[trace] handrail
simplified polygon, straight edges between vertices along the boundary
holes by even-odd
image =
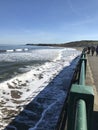
[[[84,100],[80,99],[77,101],[76,117],[75,120],[75,130],[87,130],[87,117],[86,114],[87,116],[86,109],[86,104]]]
[[[81,66],[80,75],[79,84],[81,85],[85,85],[85,61],[83,59]]]
[[[76,104],[77,104],[76,107],[75,123],[75,130],[87,130],[87,119],[86,108],[86,104],[84,100],[83,99],[79,99]],[[85,73],[86,75],[85,69],[86,71],[85,67],[86,67],[84,59],[85,59],[85,55],[83,54],[81,59],[82,61],[81,62],[80,75],[79,84],[84,86],[85,84]]]
[[[69,99],[68,112],[67,130],[91,130],[91,121],[93,109],[94,99],[94,95],[92,87],[88,86],[85,86],[86,72],[86,63],[87,59],[86,58],[86,54],[83,52],[81,56],[80,62],[80,66],[79,66],[80,68],[78,74],[77,74],[79,79],[77,80],[79,81],[77,85],[77,81],[75,84],[72,84],[72,87],[71,87]]]

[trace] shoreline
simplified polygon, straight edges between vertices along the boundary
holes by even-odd
[[[10,82],[6,81],[5,84],[1,84],[0,91],[1,92],[0,97],[1,95],[1,101],[0,106],[1,104],[0,111],[1,111],[0,114],[1,121],[0,126],[4,125],[4,126],[8,125],[6,124],[7,122],[5,121],[12,121],[9,119],[13,119],[18,113],[23,112],[23,113],[29,115],[26,117],[33,118],[34,115],[34,119],[36,118],[38,119],[34,120],[32,128],[33,127],[34,127],[36,123],[34,123],[35,121],[38,124],[39,119],[42,119],[46,117],[48,113],[46,112],[50,112],[50,108],[54,108],[51,114],[53,114],[54,113],[55,117],[57,113],[55,113],[55,111],[58,112],[56,111],[61,112],[57,109],[59,108],[54,105],[61,106],[60,105],[62,101],[62,107],[65,95],[66,97],[65,88],[67,91],[68,87],[67,89],[68,86],[65,87],[66,81],[69,85],[71,78],[73,70],[74,72],[75,62],[72,64],[71,65],[72,60],[78,55],[78,52],[75,54],[71,52],[72,54],[69,55],[69,59],[67,55],[68,63],[65,59],[65,62],[63,58],[67,58],[62,56],[62,63],[60,59],[57,59],[56,64],[54,60],[53,64],[49,67],[49,64],[46,64],[38,69],[38,67],[35,73],[33,69],[32,72],[28,72],[24,77],[16,77],[16,78],[11,80]],[[32,112],[29,108],[31,108],[32,105],[37,110],[36,113],[34,108]],[[26,118],[21,116],[19,117],[22,117],[15,120],[21,122],[21,118]],[[27,123],[26,119],[24,119],[24,125]],[[49,122],[50,118],[54,118],[50,116],[49,121],[47,118],[47,122]],[[30,106],[27,106],[28,103],[31,103]],[[61,70],[65,67],[65,70],[63,71]],[[42,112],[38,115],[36,114],[40,112]],[[63,56],[66,54],[64,52]],[[44,115],[44,117],[42,116],[41,118],[41,115]],[[36,77],[36,80],[33,79]],[[60,72],[60,76],[58,75]],[[2,114],[1,112],[3,112],[3,116]],[[42,124],[43,120],[42,122],[39,122]],[[33,114],[28,114],[31,113]],[[54,120],[56,119],[51,119]],[[52,70],[51,68],[52,66]],[[69,74],[68,72],[69,70]],[[66,80],[65,79],[66,76]],[[33,105],[32,103],[33,101]],[[28,109],[28,113],[27,111]]]

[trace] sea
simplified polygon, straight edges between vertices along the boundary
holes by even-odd
[[[38,66],[47,62],[51,61],[57,57],[58,53],[56,50],[56,49],[59,50],[60,48],[53,47],[37,46],[20,45],[0,45],[0,82],[4,81],[5,80],[9,79],[19,74],[24,73],[31,70],[32,68],[33,67]],[[53,52],[53,54],[51,54],[49,53]]]
[[[0,45],[0,130],[35,130],[52,130],[56,129],[56,126],[65,101],[73,74],[76,66],[81,54],[81,52],[75,49],[71,48],[54,47],[44,46],[39,46],[19,45]]]

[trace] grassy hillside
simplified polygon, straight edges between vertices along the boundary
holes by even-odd
[[[93,46],[91,45],[95,46],[98,45],[98,41],[74,41],[76,42],[72,42],[64,44],[66,47],[80,47]]]
[[[66,47],[85,47],[94,45],[94,46],[98,45],[98,41],[88,40],[84,40],[82,41],[76,41],[67,43],[55,44],[42,44],[44,43],[36,44],[25,44],[27,45],[31,45],[44,46],[53,46]]]

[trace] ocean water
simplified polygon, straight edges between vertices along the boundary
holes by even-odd
[[[58,56],[58,51],[57,53],[56,49],[58,50],[60,49],[50,47],[34,46],[18,45],[1,45],[0,48],[0,82],[4,81],[5,80],[9,79],[15,76],[16,75],[29,71],[33,68],[32,67],[36,66],[36,67],[40,65],[45,63],[46,62],[52,61],[54,59]],[[53,52],[53,54],[49,54],[51,53]]]
[[[81,52],[74,49],[68,48],[56,48],[52,47],[22,46],[12,47],[8,46],[2,48],[2,50],[7,50],[5,51],[0,52],[0,107],[0,130],[12,130],[10,129],[19,130],[23,129],[26,130],[54,130],[60,114],[61,109],[62,111],[63,104],[67,95],[69,86],[77,63],[79,59]]]

